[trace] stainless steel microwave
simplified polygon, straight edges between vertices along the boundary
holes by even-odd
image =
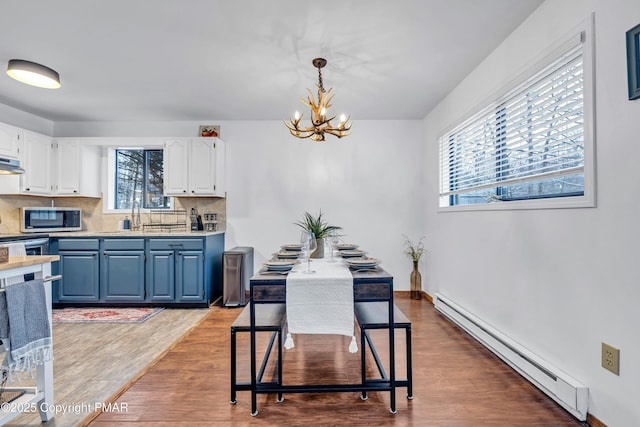
[[[71,231],[82,231],[81,220],[81,208],[49,207],[23,207],[21,210],[21,231],[26,233],[33,232],[48,232]]]

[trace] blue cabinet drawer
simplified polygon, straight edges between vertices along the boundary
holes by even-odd
[[[71,239],[63,238],[58,240],[58,250],[62,251],[69,250],[86,250],[90,251],[92,250],[96,251],[99,250],[99,239]]]
[[[149,249],[152,250],[203,250],[204,246],[204,239],[149,239]]]
[[[139,239],[115,238],[113,239],[104,239],[103,244],[103,250],[144,250],[144,244],[145,240],[143,238]]]

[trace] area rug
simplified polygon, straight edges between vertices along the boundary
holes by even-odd
[[[52,314],[53,323],[142,323],[160,312],[164,308],[66,308],[64,309],[53,309]]]

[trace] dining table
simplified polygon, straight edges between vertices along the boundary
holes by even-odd
[[[269,394],[304,393],[352,392],[360,392],[363,397],[368,392],[390,392],[390,409],[391,414],[396,414],[396,390],[394,321],[393,276],[381,267],[363,270],[349,270],[352,278],[353,302],[378,302],[383,301],[388,304],[388,353],[389,367],[388,374],[382,378],[374,381],[362,380],[358,383],[351,383],[341,382],[317,384],[313,383],[293,384],[262,382],[257,375],[256,336],[256,305],[261,304],[286,304],[287,298],[287,278],[288,274],[303,275],[301,265],[307,266],[304,260],[298,268],[290,272],[275,272],[261,269],[250,278],[250,294],[249,298],[250,312],[250,336],[251,416],[258,416],[257,399],[257,394]],[[310,262],[313,267],[329,261],[322,259],[314,259]],[[286,363],[282,363],[283,371],[286,371]],[[310,365],[307,369],[320,369]],[[303,349],[303,351],[314,351],[311,349]]]

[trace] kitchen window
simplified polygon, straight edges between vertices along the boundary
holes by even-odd
[[[154,209],[170,209],[171,198],[163,196],[163,149],[140,149],[122,148],[115,149],[113,158],[115,163],[114,184],[114,209],[125,209],[129,210],[133,208]]]
[[[570,38],[534,67],[529,74],[463,122],[445,133],[440,139],[440,207],[457,210],[594,206],[593,135],[593,86],[591,44],[582,30],[579,35]]]

